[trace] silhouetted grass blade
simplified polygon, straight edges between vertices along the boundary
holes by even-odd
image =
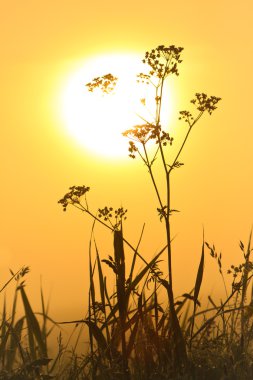
[[[19,287],[25,311],[25,312],[28,328],[28,335],[31,352],[34,359],[35,361],[37,358],[36,351],[36,347],[34,339],[34,336],[37,342],[39,350],[41,356],[46,357],[47,355],[46,347],[43,338],[42,332],[41,332],[39,323],[32,309],[23,286]]]
[[[205,245],[204,242],[204,238],[203,236],[202,250],[201,257],[199,265],[196,279],[195,283],[194,292],[194,305],[192,323],[191,334],[191,338],[192,340],[194,325],[195,321],[195,317],[196,309],[198,302],[198,298],[202,282],[204,269],[204,249]]]

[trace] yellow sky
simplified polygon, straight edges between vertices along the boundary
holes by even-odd
[[[102,1],[45,1],[17,0],[0,3],[1,72],[1,134],[0,143],[1,207],[0,260],[1,278],[7,278],[9,268],[17,269],[22,265],[31,265],[31,271],[27,283],[31,297],[35,300],[39,290],[39,278],[41,274],[47,294],[52,293],[52,311],[58,318],[62,311],[72,319],[83,316],[88,286],[88,243],[92,220],[73,209],[64,214],[57,203],[71,185],[84,184],[91,187],[90,204],[95,209],[106,205],[123,206],[129,209],[125,232],[133,243],[137,242],[143,221],[147,224],[143,242],[143,249],[149,258],[162,246],[164,240],[160,223],[156,218],[156,201],[146,171],[140,162],[128,160],[121,163],[100,159],[83,149],[72,139],[68,139],[57,109],[64,81],[84,62],[95,56],[109,53],[140,54],[160,44],[174,44],[185,48],[179,78],[172,79],[177,110],[184,109],[196,91],[223,97],[219,107],[212,117],[205,116],[196,127],[182,157],[186,165],[174,175],[173,194],[173,207],[182,211],[174,217],[173,234],[177,235],[174,245],[175,285],[179,292],[188,291],[192,287],[200,254],[202,230],[204,225],[207,240],[224,253],[224,266],[240,262],[239,239],[246,240],[253,222],[252,147],[253,128],[251,115],[253,82],[252,71],[253,58],[252,1],[220,1],[204,2],[199,0],[174,2],[168,0],[119,2],[114,0]],[[111,234],[98,233],[97,238],[102,257],[110,253]],[[209,275],[217,272],[214,264],[210,259],[206,269],[209,290],[219,282]],[[184,128],[178,124],[178,137]],[[71,298],[71,311],[66,303]]]

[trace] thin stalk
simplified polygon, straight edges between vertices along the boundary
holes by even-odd
[[[187,133],[177,154],[172,164],[171,166],[170,164],[170,168],[168,172],[170,173],[172,170],[180,155],[184,147],[190,133],[194,125],[195,125],[202,115],[203,115],[204,111],[201,111],[191,125],[189,122],[189,128]]]
[[[171,240],[170,217],[170,172],[168,171],[165,157],[160,136],[158,132],[158,140],[159,148],[166,177],[166,189],[167,207],[167,211],[165,217],[165,223],[167,244],[168,260],[168,285],[167,290],[169,302],[170,312],[172,324],[172,330],[175,347],[174,353],[175,355],[174,364],[175,368],[180,368],[183,364],[183,366],[187,366],[188,358],[187,360],[186,344],[178,319],[175,309],[174,302],[172,275],[172,263]],[[157,105],[157,115],[156,126],[159,127],[160,122],[160,118],[162,106],[162,98],[164,81],[165,77],[163,77],[161,81],[161,85],[159,102]]]
[[[155,189],[155,190],[161,209],[163,206],[159,192],[158,188],[156,184],[155,180],[149,159],[145,144],[143,144],[143,147],[147,164],[148,169],[153,185]]]

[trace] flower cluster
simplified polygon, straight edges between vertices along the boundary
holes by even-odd
[[[150,84],[150,80],[151,76],[147,74],[141,73],[140,72],[137,76],[137,83]]]
[[[108,208],[106,205],[103,209],[98,209],[98,211],[99,215],[98,213],[99,218],[103,218],[105,220],[103,221],[107,221],[110,218],[112,218],[112,214],[113,208],[111,207]]]
[[[163,45],[159,45],[157,48],[145,53],[145,58],[143,59],[143,63],[148,64],[151,68],[149,73],[151,76],[155,76],[159,78],[165,78],[169,73],[179,75],[178,70],[178,65],[183,61],[180,59],[180,55],[183,50],[183,47],[177,47],[173,45],[166,47]]]
[[[124,137],[125,136],[131,139],[144,145],[151,139],[156,139],[156,143],[157,145],[160,141],[164,147],[168,144],[172,145],[173,139],[168,133],[162,130],[160,125],[155,125],[150,123],[146,123],[148,124],[137,125],[130,129],[122,133]],[[138,149],[133,141],[129,141],[129,146],[128,151],[130,152],[129,156],[132,158],[135,158],[135,153],[138,152]]]
[[[171,146],[174,139],[173,137],[170,137],[169,133],[166,132],[162,130],[160,135],[160,139],[161,141],[163,146],[165,146],[169,143]]]
[[[129,153],[129,157],[134,159],[135,157],[136,159],[136,152],[138,152],[138,148],[136,146],[133,141],[129,141],[129,147],[128,149]]]
[[[200,112],[209,111],[207,112],[211,115],[213,111],[217,108],[216,105],[221,99],[221,98],[214,96],[212,96],[208,97],[207,94],[203,93],[197,93],[195,94],[196,98],[192,100],[191,99],[191,103],[195,105]]]
[[[90,190],[90,187],[87,187],[83,185],[84,186],[73,186],[69,188],[70,190],[69,192],[65,194],[63,198],[58,201],[63,207],[63,211],[66,211],[68,204],[80,204],[80,197]]]
[[[122,207],[119,208],[114,210],[112,207],[108,207],[106,206],[102,209],[98,209],[98,216],[99,218],[103,218],[104,221],[109,221],[109,222],[114,229],[115,230],[117,230],[121,224],[124,219],[125,221],[127,217],[124,215],[127,213],[127,209],[123,209]],[[114,222],[112,222],[112,220],[114,217]]]
[[[156,137],[157,133],[157,129],[158,129],[155,125],[147,123],[148,124],[136,125],[131,129],[127,130],[122,133],[123,135],[134,140],[143,143],[141,144],[145,144],[148,140]]]
[[[227,272],[228,274],[232,274],[233,276],[233,282],[232,284],[233,288],[240,287],[242,286],[243,282],[243,277],[244,279],[243,273],[252,273],[253,269],[253,262],[251,261],[247,261],[249,262],[245,262],[237,266],[231,265],[229,270]],[[239,282],[236,282],[238,275],[241,275],[241,280],[240,278]]]
[[[116,85],[118,78],[114,77],[113,75],[109,73],[101,77],[97,77],[92,80],[92,82],[86,84],[86,87],[87,85],[89,91],[93,93],[94,89],[99,88],[105,93],[107,94],[111,93],[114,89]]]
[[[183,110],[185,111],[180,111],[179,113],[180,115],[179,120],[184,120],[186,123],[191,124],[191,123],[194,119],[192,115],[189,111]]]

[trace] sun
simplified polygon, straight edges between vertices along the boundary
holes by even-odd
[[[85,61],[75,72],[70,74],[65,84],[61,102],[62,116],[68,135],[86,150],[93,154],[105,157],[118,158],[127,157],[128,153],[128,142],[127,138],[122,136],[122,132],[136,125],[144,123],[143,118],[151,123],[154,117],[155,94],[155,90],[152,85],[142,84],[138,84],[136,75],[149,69],[142,63],[142,57],[135,54],[110,54],[103,56],[98,56]],[[105,94],[98,90],[91,93],[85,85],[96,77],[102,76],[110,73],[118,78],[114,92],[110,94]],[[162,115],[163,120],[167,125],[171,111],[171,102],[167,95],[164,100],[166,106]]]

